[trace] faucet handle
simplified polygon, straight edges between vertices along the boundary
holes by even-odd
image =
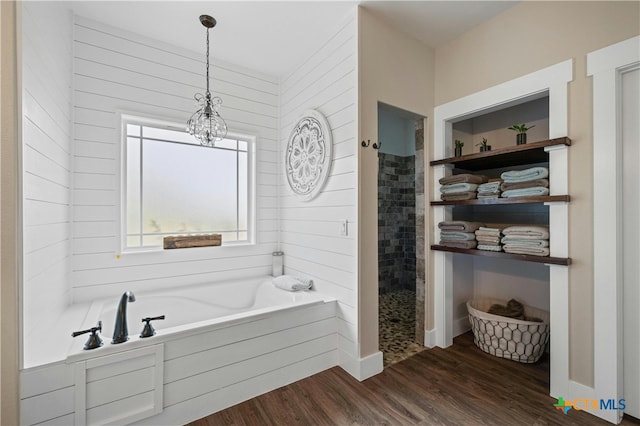
[[[140,335],[140,338],[144,338],[149,337],[155,335],[155,330],[150,322],[154,320],[163,320],[165,319],[165,315],[160,315],[162,316],[151,317],[147,317],[142,319],[142,322],[146,322],[146,323]]]
[[[83,334],[91,333],[87,341],[84,346],[84,350],[89,350],[97,348],[102,346],[103,342],[97,332],[102,331],[102,322],[99,320],[97,326],[85,330],[77,331],[72,333],[72,337],[76,337]]]

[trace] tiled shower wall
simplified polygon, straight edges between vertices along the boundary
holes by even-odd
[[[424,134],[424,120],[417,120],[415,130],[415,146],[416,150],[415,159],[415,206],[416,248],[416,315],[415,340],[417,343],[424,344],[425,307],[425,209],[424,178],[425,169]]]
[[[402,289],[415,290],[416,276],[416,262],[415,179],[415,155],[403,157],[379,152],[378,195],[378,251],[379,273],[379,293]]]

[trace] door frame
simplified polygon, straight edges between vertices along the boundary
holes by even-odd
[[[596,399],[619,399],[623,397],[622,276],[621,253],[622,233],[621,229],[622,205],[620,186],[622,167],[621,133],[619,112],[621,99],[620,77],[622,73],[640,67],[640,35],[587,54],[587,75],[593,77],[593,181],[594,295],[594,391]],[[603,410],[594,414],[616,424],[622,419],[623,412],[619,410]]]

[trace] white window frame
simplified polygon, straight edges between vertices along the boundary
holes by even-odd
[[[127,247],[126,241],[127,237],[127,222],[126,218],[127,212],[127,146],[126,142],[127,134],[126,124],[136,124],[144,126],[151,126],[176,131],[185,131],[185,124],[170,118],[152,118],[138,113],[119,113],[120,133],[119,143],[120,147],[120,156],[118,177],[120,181],[120,210],[118,218],[119,222],[119,232],[117,253],[122,254],[154,252],[165,252],[162,246],[132,247]],[[223,242],[221,247],[204,247],[200,249],[221,249],[225,246],[240,246],[255,245],[257,232],[256,213],[256,139],[255,135],[239,132],[229,131],[226,136],[231,139],[237,139],[247,142],[248,167],[247,186],[247,240]]]

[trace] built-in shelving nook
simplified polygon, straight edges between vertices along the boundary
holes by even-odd
[[[466,301],[474,298],[517,299],[528,305],[550,312],[550,394],[555,397],[569,394],[568,359],[568,269],[571,262],[568,251],[568,153],[571,143],[568,133],[567,106],[567,84],[573,77],[573,62],[569,60],[436,107],[434,115],[434,140],[432,168],[431,243],[434,283],[434,330],[426,330],[425,343],[446,348],[453,343],[453,337],[469,330]],[[440,238],[438,223],[447,220],[472,220],[502,227],[510,225],[549,225],[550,256],[545,257],[453,248],[438,245]],[[523,169],[534,166],[549,167],[549,196],[506,199],[479,199],[459,201],[441,201],[439,179],[452,174],[475,173],[498,178],[503,171]],[[516,132],[507,129],[512,125],[523,123],[536,126],[528,131],[527,145],[516,145]],[[454,156],[454,143],[457,138],[464,143],[462,155]],[[479,145],[485,137],[492,150],[479,153]]]

